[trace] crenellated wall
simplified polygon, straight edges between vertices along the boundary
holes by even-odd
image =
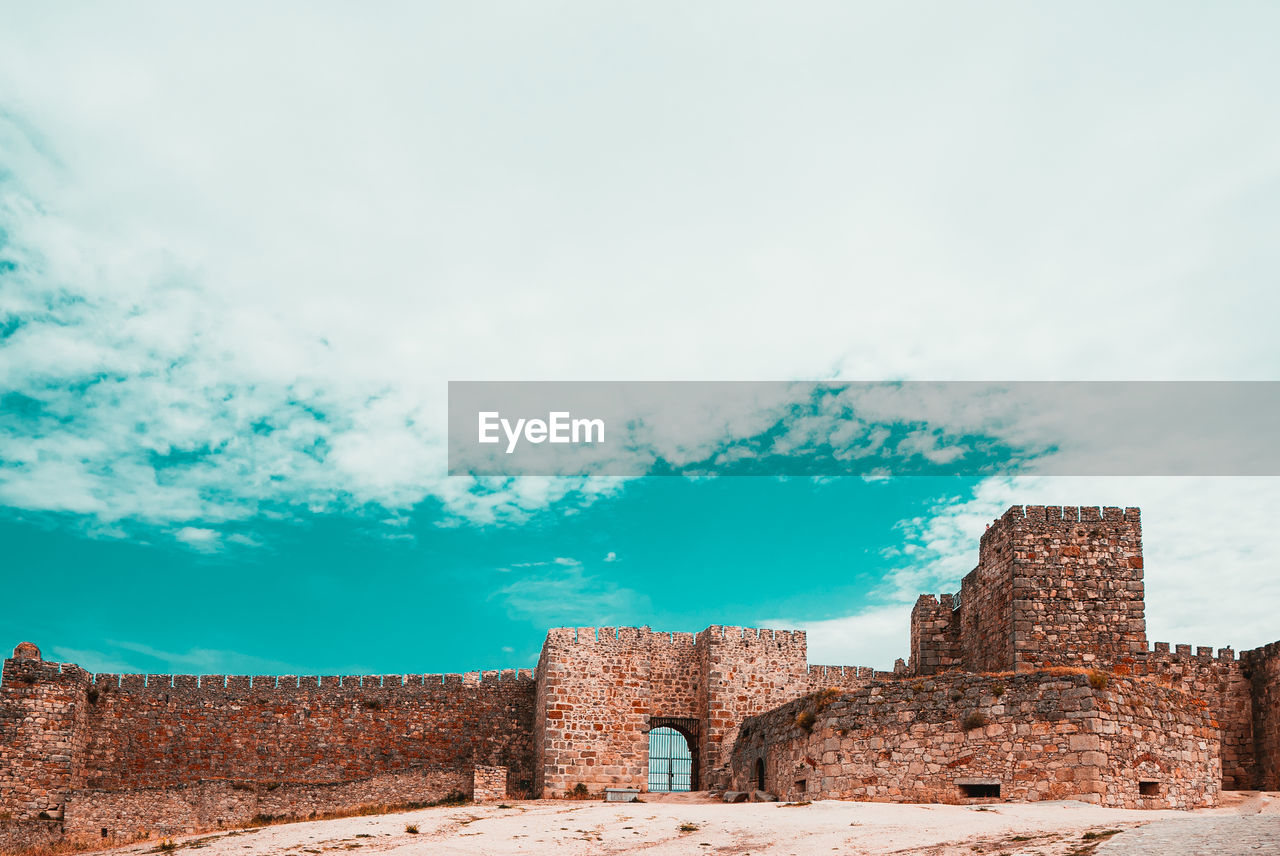
[[[756,788],[759,765],[763,766],[766,789],[785,799],[849,799],[873,801],[963,803],[991,798],[968,796],[964,787],[978,785],[999,788],[992,798],[1020,800],[1075,799],[1108,806],[1132,808],[1193,808],[1216,804],[1219,778],[1218,731],[1209,713],[1178,691],[1146,682],[1121,679],[1096,687],[1087,675],[1058,672],[1003,675],[955,673],[924,679],[876,683],[845,693],[815,693],[743,722],[732,756],[732,785],[739,790]]]
[[[699,788],[721,788],[728,775],[728,752],[742,718],[806,693],[820,680],[839,685],[860,685],[871,678],[872,670],[853,667],[808,667],[805,633],[748,628],[713,626],[697,634],[661,633],[645,628],[560,628],[549,632],[536,673],[535,792],[545,796],[559,795],[581,784],[594,793],[613,786],[648,789],[648,731],[655,717],[674,719],[690,743]]]
[[[59,818],[69,832],[127,834],[149,829],[183,830],[248,820],[256,813],[331,811],[361,804],[351,800],[424,802],[471,789],[475,764],[508,766],[515,788],[531,789],[534,683],[530,670],[443,675],[312,677],[89,674],[73,665],[43,662],[34,646],[23,644],[5,664],[0,692],[0,809],[19,818]]]
[[[1252,720],[1254,736],[1256,780],[1255,787],[1266,790],[1280,790],[1280,641],[1246,652],[1240,656],[1244,674],[1249,682],[1253,699]]]
[[[60,817],[67,793],[84,780],[83,764],[89,732],[88,724],[90,675],[76,666],[43,661],[36,646],[24,642],[14,651],[14,657],[5,661],[0,676],[0,813],[17,820]]]

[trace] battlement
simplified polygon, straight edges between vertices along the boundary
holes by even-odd
[[[213,675],[85,673],[76,666],[61,663],[63,669],[78,670],[90,680],[91,685],[98,689],[131,692],[207,691],[221,693],[261,693],[266,692],[383,690],[392,691],[441,686],[486,686],[523,682],[532,684],[534,677],[531,669],[489,670],[463,673],[431,674],[339,676],[243,676]]]

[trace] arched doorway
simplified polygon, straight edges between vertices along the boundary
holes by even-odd
[[[756,781],[756,787],[758,790],[765,791],[765,763],[763,758],[758,758],[755,765]]]
[[[697,789],[697,720],[665,717],[652,717],[648,734],[649,751],[648,756],[648,791],[653,792],[685,792]]]

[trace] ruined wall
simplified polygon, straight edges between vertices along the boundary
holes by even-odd
[[[962,785],[999,785],[1001,799],[1032,800],[1073,798],[1108,806],[1156,808],[1192,808],[1216,803],[1219,773],[1218,732],[1208,715],[1178,690],[1120,678],[1106,688],[1094,688],[1086,675],[1031,673],[1001,677],[958,673],[938,677],[877,683],[848,693],[818,693],[745,721],[731,758],[734,788],[754,787],[756,761],[763,758],[767,789],[787,799],[833,798],[898,802],[967,802]],[[1154,782],[1155,794],[1141,794],[1142,781]]]
[[[43,661],[37,647],[24,642],[14,651],[15,657],[5,661],[0,676],[0,812],[15,820],[35,819],[41,816],[60,817],[67,793],[83,780],[82,761],[87,738],[86,722],[90,681],[87,673],[75,666]]]
[[[473,801],[479,803],[500,801],[507,798],[508,790],[508,769],[502,766],[476,765],[474,769],[472,797]]]
[[[921,594],[913,608],[910,620],[910,647],[907,670],[912,674],[927,675],[963,667],[963,654],[960,641],[960,620],[954,595],[944,594],[939,597]]]
[[[706,701],[706,718],[701,741],[701,784],[704,789],[721,789],[728,785],[730,756],[740,723],[748,716],[761,713],[810,691],[806,634],[802,631],[777,631],[764,629],[712,626],[697,635],[697,646],[704,677],[703,685]]]
[[[1169,643],[1156,642],[1150,650],[1135,651],[1106,667],[1115,675],[1140,677],[1183,692],[1191,699],[1191,703],[1206,709],[1221,729],[1222,788],[1230,790],[1255,788],[1256,773],[1253,728],[1253,705],[1250,685],[1242,670],[1242,663],[1230,648],[1219,649],[1215,655],[1213,647],[1201,646],[1177,645],[1171,650]]]
[[[1086,666],[1111,663],[1146,648],[1142,544],[1139,508],[1048,506],[1013,506],[981,536],[978,566],[962,579],[959,609],[949,615],[943,603],[953,603],[953,595],[921,596],[913,610],[911,625],[911,672],[926,675],[956,667],[975,672],[1031,670],[1048,666]]]
[[[94,675],[92,684],[97,696],[88,709],[88,737],[84,754],[85,787],[106,790],[179,785],[214,778],[313,783],[354,780],[413,767],[440,767],[492,762],[511,766],[517,781],[530,781],[533,702],[532,674],[512,671],[451,675],[292,677]]]
[[[1145,608],[1140,511],[1136,508],[1097,507],[1016,506],[1005,513],[1000,523],[1012,526],[1015,555],[1013,618],[1016,668],[1034,668],[1050,665],[1089,665],[1114,662],[1132,652],[1146,649]]]
[[[67,835],[116,843],[150,835],[173,835],[239,825],[256,818],[288,817],[306,818],[363,806],[419,804],[457,794],[470,795],[473,784],[473,770],[455,766],[387,773],[349,781],[307,783],[301,782],[258,782],[239,780],[203,780],[174,786],[135,788],[117,791],[87,789],[72,791],[68,798],[65,825]]]
[[[702,713],[695,643],[691,634],[656,633],[648,628],[560,628],[549,631],[538,667],[535,794],[539,796],[560,795],[581,783],[594,793],[613,786],[644,787],[647,778],[648,722],[651,715],[700,718]]]
[[[807,693],[815,686],[862,686],[876,675],[866,668],[807,665],[805,633],[713,626],[698,635],[657,633],[647,628],[561,628],[549,632],[538,667],[537,730],[535,741],[536,793],[543,796],[560,795],[581,783],[594,793],[615,785],[648,789],[648,731],[655,716],[692,720],[691,746],[699,789],[723,788],[728,776],[728,754],[741,719]]]
[[[1252,699],[1252,721],[1256,762],[1254,787],[1267,790],[1280,790],[1280,641],[1242,654],[1241,659],[1250,686]]]
[[[1014,666],[1013,626],[1014,570],[1018,541],[1010,512],[987,531],[981,537],[978,566],[962,579],[958,616],[958,637],[962,668],[974,672],[1011,670]]]
[[[240,823],[259,813],[330,811],[367,802],[424,802],[455,793],[470,794],[475,763],[510,767],[514,787],[528,791],[532,782],[534,680],[529,670],[442,675],[338,677],[251,677],[87,674],[76,666],[40,661],[33,646],[20,646],[16,657],[5,662],[0,693],[0,810],[21,819],[46,814],[64,818],[70,832],[172,828],[193,829],[215,822]]]

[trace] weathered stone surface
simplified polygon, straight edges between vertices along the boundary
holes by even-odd
[[[1090,685],[1090,675],[1064,671],[995,676],[952,673],[925,681],[879,682],[848,692],[814,694],[743,722],[733,756],[733,785],[740,787],[755,780],[758,762],[764,760],[765,783],[785,799],[855,799],[876,801],[956,803],[990,798],[977,785],[999,786],[999,799],[1032,800],[1073,798],[1115,807],[1184,809],[1215,805],[1220,787],[1219,731],[1213,717],[1182,692],[1143,681],[1116,678],[1103,689]],[[1140,791],[1140,781],[1153,782],[1157,790],[1149,795]]]

